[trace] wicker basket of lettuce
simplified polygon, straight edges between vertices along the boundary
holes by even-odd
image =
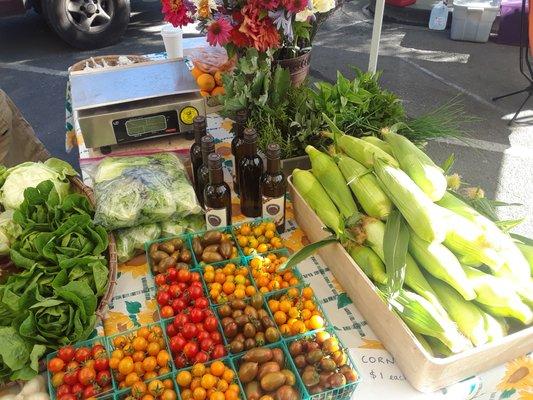
[[[108,157],[99,164],[93,177],[97,206],[95,214],[95,222],[116,233],[117,240],[118,258],[119,262],[125,262],[144,249],[144,243],[165,236],[180,234],[190,228],[194,230],[201,229],[203,225],[202,211],[183,164],[174,153],[157,153],[141,156]]]
[[[96,323],[101,319],[112,296],[116,277],[116,254],[113,236],[108,234],[102,226],[93,222],[95,201],[92,192],[76,177],[76,173],[69,164],[57,159],[50,159],[42,163],[28,162],[0,171],[0,202],[5,211],[0,215],[0,253],[7,257],[11,266],[9,274],[3,274],[0,286],[0,341],[6,345],[0,346],[0,385],[5,385],[11,381],[31,379],[39,370],[38,360],[48,352],[67,344],[87,339],[93,333]]]

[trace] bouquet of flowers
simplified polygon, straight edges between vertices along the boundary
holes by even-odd
[[[219,45],[225,47],[229,55],[237,54],[243,54],[247,48],[254,48],[261,52],[270,51],[274,53],[274,59],[291,58],[296,56],[310,48],[317,25],[317,14],[326,13],[335,7],[335,0],[162,0],[164,19],[173,25],[181,27],[198,20],[200,28],[207,36],[207,40],[212,46]]]

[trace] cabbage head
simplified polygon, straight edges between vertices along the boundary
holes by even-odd
[[[49,179],[54,184],[55,188],[61,199],[65,197],[69,192],[70,184],[67,177],[77,175],[76,171],[67,163],[59,159],[51,158],[43,163],[37,162],[26,162],[5,170],[0,177],[0,202],[5,208],[14,210],[18,209],[24,199],[24,192],[27,187],[35,187],[40,183]]]
[[[11,245],[19,236],[22,232],[22,228],[18,224],[13,221],[13,210],[8,210],[0,214],[0,255],[4,255],[9,254],[10,249]]]

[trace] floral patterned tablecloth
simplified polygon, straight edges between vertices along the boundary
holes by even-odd
[[[533,400],[533,356],[524,356],[457,384],[434,393],[427,394],[418,392],[410,386],[395,363],[394,357],[387,352],[343,289],[337,278],[347,279],[344,277],[335,277],[321,259],[317,256],[308,259],[299,265],[299,269],[306,282],[311,285],[342,340],[346,343],[357,366],[362,375],[362,381],[354,395],[354,399],[413,400],[465,400],[469,399],[488,400],[510,399],[515,400]],[[139,257],[118,267],[118,281],[111,306],[103,325],[106,334],[110,335],[152,322],[158,318],[157,307],[154,298],[153,282],[144,257]],[[212,114],[208,116],[208,132],[215,137],[216,149],[225,159],[225,177],[230,183],[230,158],[231,122],[223,119],[217,115]],[[291,201],[287,205],[287,229],[283,236],[287,247],[294,251],[309,243],[305,234],[295,223]],[[233,208],[234,222],[245,218],[240,214],[238,199],[233,198]],[[168,143],[160,150],[169,151],[187,151],[181,142],[170,149]],[[81,145],[80,160],[83,172],[84,158],[88,158],[88,151]],[[75,136],[81,137],[75,117],[70,123]]]

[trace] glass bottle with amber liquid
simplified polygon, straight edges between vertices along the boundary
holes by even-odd
[[[281,169],[280,155],[281,153],[279,144],[272,143],[267,146],[266,152],[267,164],[266,170],[261,179],[262,203],[262,214],[263,218],[271,218],[275,224],[278,233],[283,233],[285,229],[285,216],[286,194],[286,179],[284,174]]]
[[[208,230],[219,228],[231,224],[232,215],[231,196],[231,190],[223,178],[222,159],[220,155],[216,153],[212,153],[208,155],[209,182],[204,189],[204,197],[206,226]]]
[[[208,134],[203,136],[201,140],[202,166],[201,165],[197,174],[198,185],[197,183],[198,193],[202,194],[199,198],[200,203],[204,208],[204,198],[203,194],[204,190],[205,186],[209,183],[209,177],[208,158],[209,154],[214,153],[215,147],[214,138]]]
[[[239,184],[240,192],[241,212],[248,217],[257,217],[261,216],[262,209],[261,194],[261,178],[263,171],[263,162],[261,158],[257,153],[257,145],[258,139],[256,131],[251,128],[244,129],[244,141],[242,157],[239,163]]]
[[[233,189],[238,196],[240,194],[239,185],[239,163],[242,156],[242,152],[244,144],[244,137],[243,135],[246,124],[247,116],[248,115],[247,110],[238,110],[235,116],[235,122],[233,126],[234,137],[231,142],[231,150],[233,158]]]
[[[191,146],[190,151],[190,157],[191,165],[193,176],[193,182],[196,194],[199,200],[202,197],[203,193],[198,191],[197,186],[198,178],[197,174],[202,164],[201,141],[202,137],[207,134],[207,129],[206,118],[202,116],[195,117],[193,122],[194,142]]]

